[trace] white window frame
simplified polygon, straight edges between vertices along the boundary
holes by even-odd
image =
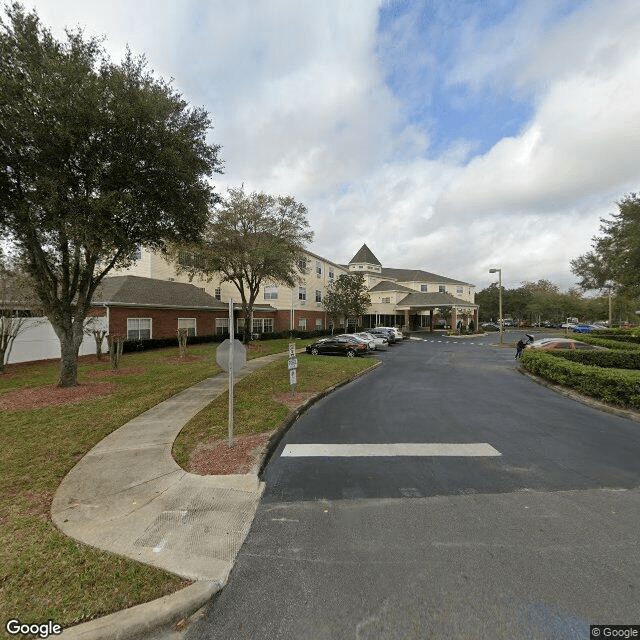
[[[317,317],[315,323],[315,329],[318,330],[322,330],[323,328],[323,322],[322,318]]]
[[[322,262],[320,261],[316,261],[316,274],[317,278],[321,278],[323,273]]]
[[[178,318],[178,329],[182,328],[186,328],[188,336],[197,336],[197,318]],[[190,331],[193,330],[193,333]]]
[[[132,318],[127,318],[127,339],[132,340],[151,339],[153,335],[152,326],[152,318],[144,318],[134,317]],[[148,321],[149,325],[148,329],[149,333],[148,339],[147,337],[140,337],[140,331],[146,331],[146,328],[141,330],[140,325],[140,321]],[[138,335],[136,336],[132,336],[131,333],[136,331]],[[132,328],[132,324],[136,324],[136,329]]]
[[[307,292],[306,287],[299,287],[298,296],[298,298],[301,303],[301,304],[305,304],[307,299]]]
[[[456,291],[457,294],[464,294],[464,287],[462,286],[457,286]]]
[[[221,288],[219,287],[214,289],[214,298],[218,300],[221,300]]]
[[[307,329],[307,321],[306,317],[299,317],[298,320],[298,328],[303,331]]]
[[[215,335],[221,335],[229,333],[229,317],[220,317],[215,319]]]
[[[264,287],[264,300],[278,300],[278,287],[271,285]]]
[[[390,304],[391,300],[391,298],[389,297],[382,297],[381,299],[381,303],[386,304]]]
[[[423,292],[428,292],[428,285],[426,284],[421,284],[420,287],[420,291]]]
[[[333,280],[335,277],[335,272],[333,267],[330,267],[329,269],[328,276],[330,280]]]
[[[322,303],[322,291],[320,290],[315,290],[315,299],[316,303]]]

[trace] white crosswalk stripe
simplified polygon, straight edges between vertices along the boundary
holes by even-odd
[[[285,457],[401,457],[490,457],[501,456],[500,452],[487,443],[379,443],[319,444],[287,444],[281,455]]]

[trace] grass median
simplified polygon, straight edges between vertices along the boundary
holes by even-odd
[[[107,394],[100,397],[87,397],[75,403],[29,408],[2,408],[0,462],[0,619],[19,618],[24,624],[51,620],[65,627],[163,596],[185,586],[187,582],[172,574],[77,543],[60,533],[50,520],[51,500],[63,478],[84,454],[110,433],[134,417],[197,382],[221,372],[215,361],[215,343],[188,347],[188,357],[180,360],[177,347],[123,355],[118,370],[111,370],[107,359],[97,363],[94,358],[80,359],[79,378],[81,390],[99,389]],[[58,376],[57,360],[25,365],[9,365],[0,378],[0,403],[18,394],[32,400],[44,389],[53,392]],[[287,340],[253,342],[248,352],[248,359],[287,351]],[[3,625],[0,637],[6,637]]]
[[[272,431],[277,428],[292,410],[281,401],[290,393],[289,373],[284,360],[271,363],[234,385],[234,433],[238,436],[258,434]],[[301,394],[316,394],[373,366],[378,361],[372,358],[324,357],[299,354],[298,361],[296,393]],[[206,441],[220,441],[228,436],[228,393],[224,393],[202,410],[187,423],[174,443],[173,456],[183,468],[190,470],[189,459],[199,445]]]

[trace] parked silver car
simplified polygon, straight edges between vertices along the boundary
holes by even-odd
[[[400,341],[403,340],[403,336],[402,332],[398,329],[394,327],[376,327],[379,328],[390,330],[394,332],[396,339],[396,341]]]
[[[359,333],[353,334],[364,339],[368,341],[371,350],[386,350],[388,347],[388,341],[384,338],[379,336],[375,336],[367,332],[361,332]]]

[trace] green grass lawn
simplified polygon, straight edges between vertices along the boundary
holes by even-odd
[[[65,627],[160,597],[188,584],[181,577],[77,543],[60,533],[50,520],[51,500],[63,478],[82,456],[107,435],[131,419],[167,398],[201,380],[221,372],[215,361],[215,343],[188,347],[188,355],[202,358],[194,361],[169,362],[178,355],[177,347],[123,355],[119,369],[137,368],[142,370],[131,375],[90,376],[91,372],[110,370],[108,357],[101,363],[79,362],[79,383],[110,382],[117,386],[111,395],[57,407],[2,411],[0,461],[0,616],[3,622],[13,617],[29,623],[53,620]],[[278,388],[288,389],[288,372],[281,362],[273,364],[272,380],[261,370],[235,386],[238,432],[271,430],[286,414],[286,407],[261,403],[277,380]],[[313,359],[301,354],[298,372],[300,390],[317,390],[333,383],[372,363],[371,359],[321,358]],[[24,366],[9,366],[4,374],[0,374],[0,396],[14,390],[56,384],[59,364],[55,361]],[[248,359],[287,351],[288,340],[253,342],[248,351]],[[220,411],[225,402],[221,397],[208,411]],[[310,341],[297,340],[296,345],[301,348]],[[226,428],[226,415],[218,420]]]
[[[239,436],[270,431],[278,427],[290,411],[287,407],[274,399],[274,395],[290,392],[289,373],[285,362],[275,361],[234,385],[234,433]],[[349,358],[318,356],[298,354],[298,362],[296,391],[302,393],[317,393],[372,366],[377,361],[370,358]],[[228,433],[228,393],[224,392],[184,426],[174,444],[173,453],[177,462],[186,469],[189,457],[199,442],[226,438]]]

